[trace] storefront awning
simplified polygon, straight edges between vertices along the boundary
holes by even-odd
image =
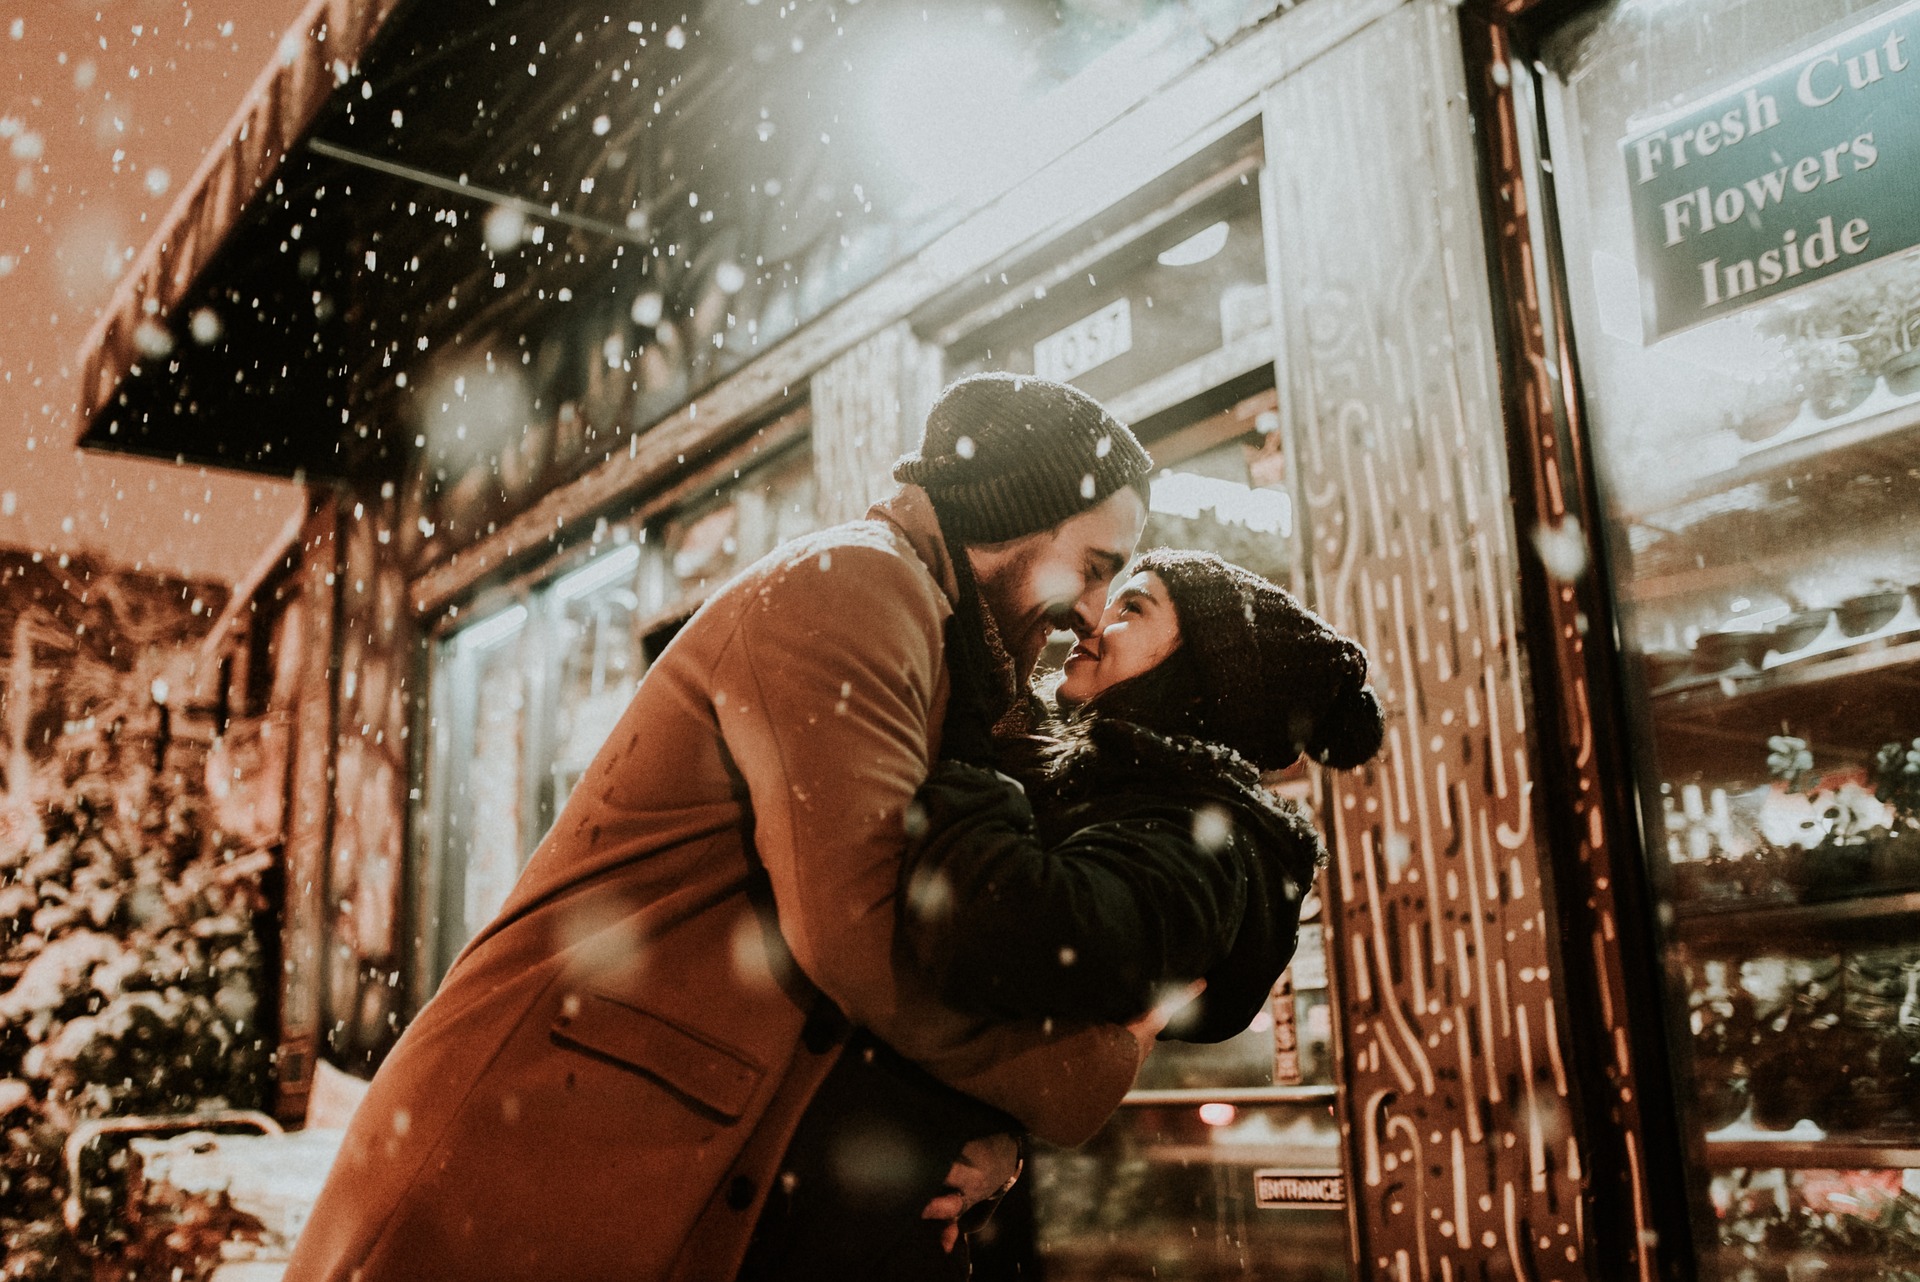
[[[1151,0],[1153,22],[1117,25],[1088,4],[1009,0],[993,22],[933,23],[915,0],[876,0],[857,9],[704,1],[673,10],[610,8],[590,0],[317,0],[124,283],[83,356],[86,447],[311,479],[348,478],[448,494],[480,526],[632,448],[634,440],[949,232],[977,201],[1075,142],[1090,123],[1126,106],[1109,87],[1172,76],[1211,47],[1189,30],[1181,0]],[[921,85],[923,65],[945,56],[953,72],[997,67],[996,96],[1049,125],[1013,149],[1007,120],[976,121],[948,142],[974,148],[967,166],[927,138],[928,120],[964,125],[976,87],[964,76]],[[785,370],[760,378],[761,393],[792,382]],[[1023,203],[1020,226],[1056,215]]]
[[[211,261],[319,115],[332,92],[351,77],[361,57],[400,0],[311,0],[283,37],[276,58],[261,73],[230,122],[121,281],[105,312],[88,335],[82,354],[83,444],[114,444],[92,438],[100,416],[143,360],[166,359],[174,342],[167,326]]]

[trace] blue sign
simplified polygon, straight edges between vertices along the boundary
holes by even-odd
[[[1620,145],[1628,179],[1640,274],[1645,333],[1649,341],[1920,243],[1920,0],[1909,0],[1732,86],[1668,113],[1624,138]]]

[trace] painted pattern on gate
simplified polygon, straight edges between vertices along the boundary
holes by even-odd
[[[1586,1163],[1572,1120],[1547,851],[1536,827],[1528,677],[1516,614],[1517,542],[1506,498],[1507,465],[1458,32],[1452,10],[1424,2],[1400,9],[1274,88],[1266,105],[1295,441],[1309,518],[1315,605],[1365,644],[1389,719],[1386,751],[1370,769],[1330,777],[1324,823],[1336,853],[1332,875],[1351,1192],[1364,1272],[1388,1278],[1587,1277],[1581,1184]]]

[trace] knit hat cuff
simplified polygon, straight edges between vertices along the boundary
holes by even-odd
[[[1024,375],[991,373],[968,376],[947,387],[930,411],[917,449],[898,460],[892,472],[896,480],[925,488],[949,533],[965,542],[1002,542],[1051,528],[1101,502],[1120,489],[1146,479],[1152,461],[1131,431],[1084,392],[1070,384]]]
[[[1116,492],[1145,479],[1146,468],[1114,454],[1094,461],[1091,469],[1076,477],[1064,472],[1040,471],[1003,475],[944,485],[931,478],[922,481],[919,474],[936,469],[917,467],[918,459],[901,460],[893,475],[903,483],[922,484],[951,535],[967,543],[997,543],[1047,529],[1096,506]]]

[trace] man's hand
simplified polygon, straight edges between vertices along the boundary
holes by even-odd
[[[1002,1133],[975,1139],[968,1142],[946,1176],[946,1183],[951,1191],[929,1202],[922,1212],[923,1219],[946,1221],[942,1233],[943,1250],[951,1253],[960,1236],[959,1219],[971,1208],[1010,1189],[1020,1173],[1019,1142],[1014,1135]]]
[[[946,1221],[942,1233],[943,1250],[950,1254],[959,1239],[959,1219],[975,1206],[1010,1189],[1022,1171],[1017,1137],[1002,1133],[969,1141],[945,1178],[951,1191],[930,1201],[921,1213],[924,1219]],[[1140,1060],[1144,1062],[1158,1035],[1173,1017],[1206,990],[1204,978],[1170,991],[1158,1004],[1126,1027],[1136,1040]]]
[[[1171,990],[1150,1010],[1126,1026],[1136,1039],[1140,1060],[1143,1064],[1153,1047],[1159,1034],[1176,1014],[1198,997],[1206,989],[1206,980],[1199,979],[1177,989]]]

